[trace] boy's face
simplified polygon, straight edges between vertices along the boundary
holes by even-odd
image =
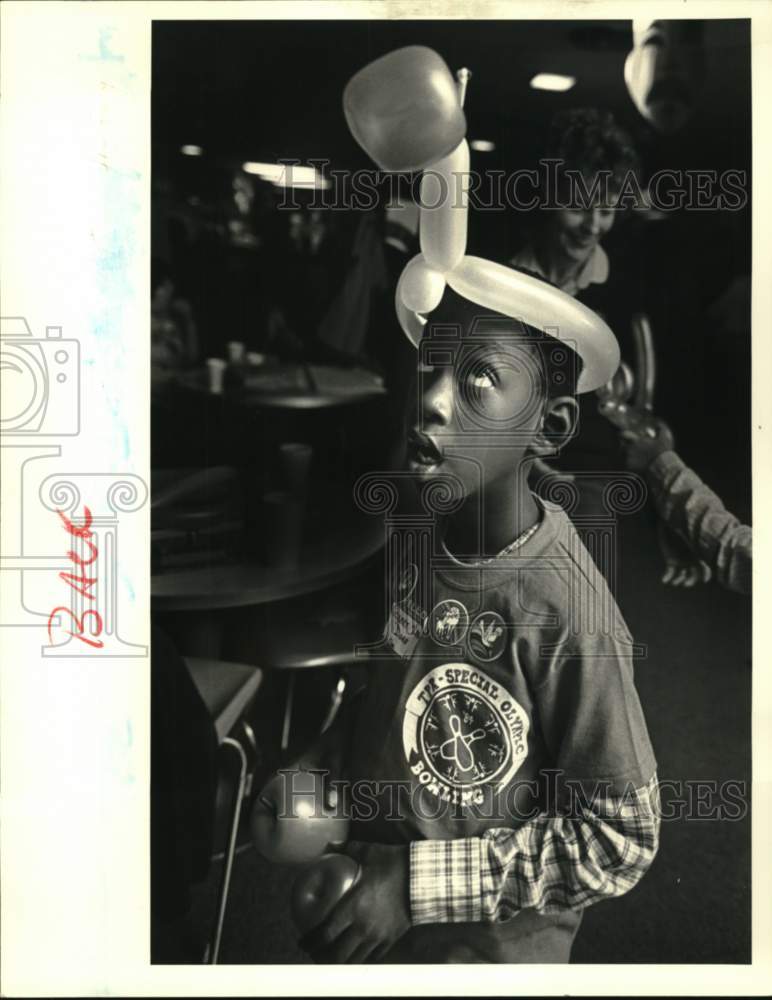
[[[473,323],[435,320],[433,315],[419,346],[417,389],[406,423],[407,436],[406,467],[414,474],[426,480],[448,473],[460,479],[466,497],[516,472],[536,432],[541,428],[545,404],[545,382],[539,350],[514,320],[497,317],[475,319]]]

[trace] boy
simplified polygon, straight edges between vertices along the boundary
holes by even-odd
[[[550,454],[574,433],[577,411],[575,392],[583,357],[596,366],[598,347],[584,330],[576,351],[537,329],[471,301],[448,287],[421,340],[418,403],[407,437],[407,469],[424,489],[445,484],[457,492],[434,552],[404,543],[385,640],[393,655],[373,661],[346,742],[323,759],[335,774],[342,755],[354,805],[349,852],[362,863],[359,881],[300,943],[320,962],[567,962],[584,906],[629,891],[643,875],[658,849],[656,765],[632,678],[629,636],[605,584],[563,510],[532,495],[526,481],[533,456]],[[571,300],[536,277],[524,276],[532,300],[553,305],[556,326]]]

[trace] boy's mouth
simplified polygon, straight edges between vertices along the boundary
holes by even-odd
[[[445,460],[442,448],[434,442],[432,438],[422,432],[413,429],[408,433],[407,442],[407,462],[413,471],[427,471],[441,464]]]

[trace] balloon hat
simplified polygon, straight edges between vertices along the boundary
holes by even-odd
[[[383,171],[421,171],[419,240],[421,251],[404,268],[397,285],[395,306],[400,326],[414,345],[419,343],[428,316],[440,303],[447,288],[492,312],[518,320],[567,344],[583,361],[576,392],[588,392],[606,384],[620,365],[620,350],[614,334],[596,313],[544,280],[494,262],[466,254],[470,157],[463,106],[470,70],[460,69],[456,82],[439,54],[423,46],[410,46],[387,54],[364,67],[348,82],[343,95],[344,114],[354,138]]]

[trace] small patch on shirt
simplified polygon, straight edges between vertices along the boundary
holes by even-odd
[[[424,633],[426,621],[426,613],[417,602],[409,598],[401,601],[395,601],[392,605],[386,629],[386,642],[398,656],[404,659],[411,657],[419,640]]]
[[[434,607],[429,618],[429,628],[434,641],[441,645],[456,646],[460,644],[466,635],[469,623],[469,616],[466,608],[460,601],[449,599],[440,602]]]
[[[483,612],[476,617],[469,631],[468,644],[470,655],[483,662],[491,662],[500,656],[504,648],[506,637],[506,628],[503,618],[495,612]]]

